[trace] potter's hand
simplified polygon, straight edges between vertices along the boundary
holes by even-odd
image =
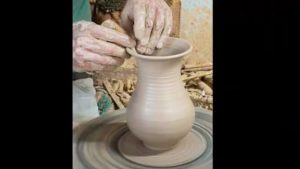
[[[116,31],[96,24],[92,22],[80,21],[73,24],[73,71],[80,72],[100,70],[112,68],[121,65],[124,61],[124,59],[127,55],[124,47],[135,47],[135,41],[125,34]]]
[[[172,12],[171,10],[164,0],[128,0],[122,12],[121,17],[121,23],[124,28],[129,33],[133,33],[135,37],[138,41],[137,47],[137,51],[140,53],[152,54],[155,48],[162,48],[164,42],[171,32],[172,28]]]

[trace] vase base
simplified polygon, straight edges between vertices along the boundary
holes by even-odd
[[[199,134],[193,131],[189,132],[186,136],[170,149],[166,150],[153,150],[153,148],[150,149],[144,145],[142,141],[137,138],[129,131],[120,138],[118,146],[120,152],[123,157],[128,160],[145,166],[158,167],[172,167],[188,163],[194,160],[203,154],[207,147],[205,139]]]
[[[175,147],[176,145],[177,144],[170,145],[172,146],[165,147],[161,148],[163,147],[158,147],[150,146],[150,145],[143,142],[143,145],[147,148],[151,150],[158,151],[164,151],[169,150]]]

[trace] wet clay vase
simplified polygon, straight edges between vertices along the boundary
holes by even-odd
[[[195,111],[192,103],[181,79],[181,75],[180,73],[182,64],[181,59],[190,52],[191,52],[192,48],[191,44],[185,40],[176,38],[168,38],[165,43],[163,48],[155,51],[151,56],[138,54],[134,49],[127,49],[127,52],[137,59],[138,71],[138,78],[135,90],[131,98],[127,107],[127,124],[130,130],[137,138],[141,140],[146,147],[153,150],[167,150],[172,148],[183,138],[188,134],[192,127],[195,117]]]

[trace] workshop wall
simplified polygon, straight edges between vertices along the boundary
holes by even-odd
[[[180,37],[189,40],[193,45],[193,51],[189,55],[186,61],[187,64],[195,64],[199,65],[206,64],[212,62],[212,19],[212,6],[213,0],[181,0],[181,7],[180,30]]]

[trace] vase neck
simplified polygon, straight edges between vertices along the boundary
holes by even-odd
[[[181,63],[181,58],[172,58],[174,59],[162,60],[153,60],[139,59],[137,60],[138,64],[138,77],[141,78],[150,78],[148,77],[155,78],[161,78],[180,77]]]

